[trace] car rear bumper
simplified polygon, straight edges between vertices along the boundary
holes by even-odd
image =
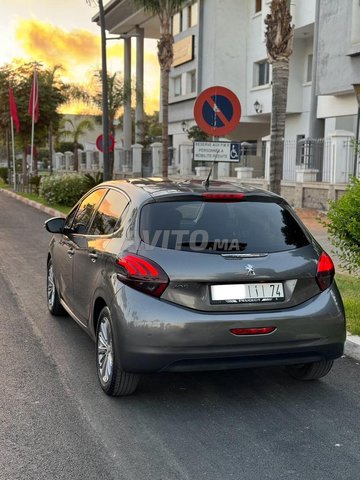
[[[237,313],[226,314],[201,312],[178,306],[143,294],[125,286],[118,291],[112,309],[119,347],[121,364],[126,371],[140,372],[211,370],[306,363],[326,359],[334,359],[342,356],[346,333],[343,306],[337,289],[334,284],[331,288],[300,305],[286,310]],[[248,328],[274,326],[276,330],[272,334],[260,335],[236,336],[229,331],[234,328]]]

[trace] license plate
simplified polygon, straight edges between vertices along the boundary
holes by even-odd
[[[211,294],[211,303],[240,303],[263,302],[269,302],[284,301],[284,291],[282,283],[251,283],[249,284],[216,285],[210,286]]]

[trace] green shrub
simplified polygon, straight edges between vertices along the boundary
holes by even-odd
[[[8,168],[6,167],[0,167],[0,177],[3,181],[3,182],[7,184],[8,182]]]
[[[36,175],[31,177],[30,176],[29,183],[32,187],[33,192],[37,194],[39,194],[39,188],[42,176]]]
[[[40,184],[39,194],[50,204],[58,204],[68,206],[73,206],[88,190],[83,175],[77,174],[67,174],[63,175],[54,175],[42,177]]]
[[[330,222],[327,226],[332,241],[338,252],[343,267],[350,273],[360,273],[360,179],[353,178],[351,183],[342,197],[338,201],[331,202],[330,209],[328,213],[328,218]]]

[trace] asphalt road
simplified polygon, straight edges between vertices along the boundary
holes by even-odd
[[[107,397],[98,386],[95,369],[94,346],[85,333],[68,317],[52,318],[47,311],[45,293],[45,264],[49,236],[42,227],[46,215],[0,193],[0,362],[1,407],[0,454],[0,480],[58,479],[195,480],[299,480],[357,480],[360,476],[360,365],[348,358],[339,359],[332,371],[323,381],[303,383],[290,379],[281,369],[275,368],[194,374],[164,374],[145,377],[135,395],[129,398],[115,399]]]

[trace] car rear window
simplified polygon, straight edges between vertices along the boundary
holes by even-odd
[[[260,253],[270,253],[295,249],[308,245],[309,241],[304,231],[287,207],[275,203],[254,201],[218,203],[214,202],[192,201],[177,201],[146,204],[142,209],[140,221],[140,234],[143,241],[150,246],[168,249],[176,249],[210,253],[227,252]]]

